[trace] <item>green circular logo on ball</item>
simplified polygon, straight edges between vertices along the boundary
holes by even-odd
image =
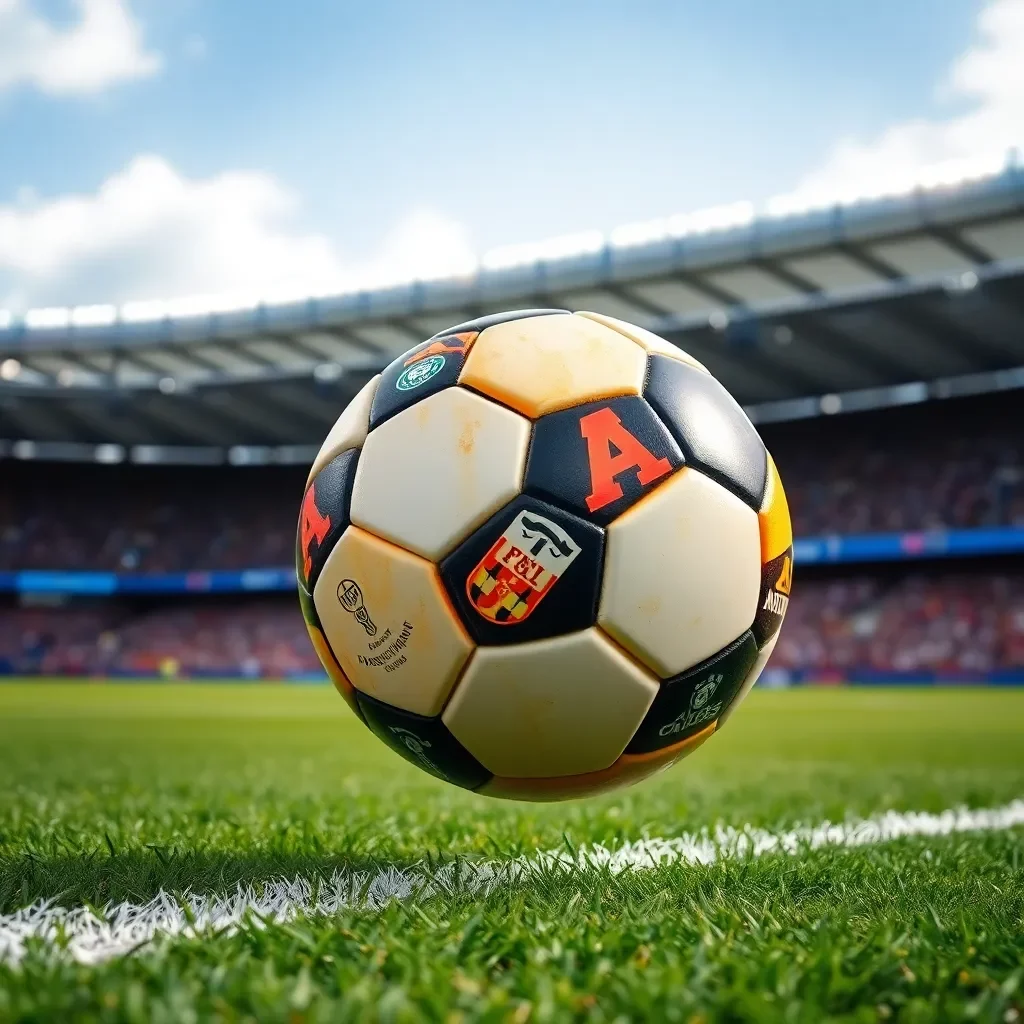
[[[445,357],[440,355],[432,355],[417,362],[403,370],[396,382],[396,389],[404,391],[415,389],[434,377],[445,366]]]

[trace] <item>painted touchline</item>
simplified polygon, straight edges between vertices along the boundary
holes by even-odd
[[[546,852],[503,862],[458,861],[436,868],[420,865],[405,869],[385,868],[376,873],[336,871],[328,880],[302,877],[239,885],[231,895],[189,894],[177,898],[162,892],[145,904],[120,903],[98,913],[87,907],[65,909],[43,901],[0,917],[0,961],[19,962],[30,939],[63,947],[65,954],[79,963],[93,964],[131,953],[157,937],[192,937],[231,932],[248,917],[279,923],[302,915],[323,916],[348,908],[380,909],[393,899],[426,898],[450,892],[473,895],[486,894],[502,883],[538,871],[599,867],[617,873],[627,870],[645,870],[678,863],[709,865],[720,859],[738,859],[776,853],[787,855],[828,846],[860,847],[912,836],[942,836],[955,833],[1004,830],[1024,825],[1024,800],[1018,799],[1000,807],[985,809],[954,808],[938,813],[889,811],[875,817],[838,824],[824,822],[814,826],[774,832],[749,826],[739,829],[721,826],[675,837],[637,840],[612,849],[600,845]]]

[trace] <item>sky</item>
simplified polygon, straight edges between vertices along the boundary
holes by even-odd
[[[251,0],[0,0],[0,309],[102,303],[228,293],[272,300],[401,278],[468,272],[487,249],[748,200],[761,205],[780,195],[798,201],[851,193],[877,181],[939,163],[1005,152],[1024,140],[1024,0],[628,0],[496,0],[492,2],[308,0],[291,4]]]

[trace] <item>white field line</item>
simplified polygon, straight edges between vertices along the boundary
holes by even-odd
[[[282,923],[303,915],[328,916],[347,908],[378,910],[394,899],[427,899],[440,894],[483,895],[500,886],[539,872],[599,868],[615,873],[679,864],[709,865],[720,859],[741,859],[775,853],[793,855],[809,849],[874,845],[907,836],[942,836],[957,833],[1006,830],[1024,824],[1024,800],[1016,800],[1004,806],[990,809],[952,809],[939,813],[889,811],[872,818],[840,824],[826,823],[777,833],[750,826],[742,828],[722,827],[670,838],[647,838],[610,849],[601,845],[545,852],[504,862],[457,861],[437,868],[423,864],[404,869],[386,868],[375,874],[337,871],[329,878],[276,879],[256,884],[241,884],[229,895],[186,894],[178,899],[162,892],[145,904],[120,903],[97,912],[85,906],[67,910],[43,900],[0,918],[0,961],[18,962],[25,954],[29,940],[39,940],[81,963],[92,964],[131,953],[157,937],[191,937],[232,932],[245,920]]]

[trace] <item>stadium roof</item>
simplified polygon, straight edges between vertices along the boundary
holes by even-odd
[[[501,309],[539,306],[597,310],[646,326],[692,352],[761,420],[780,419],[1024,385],[1024,215],[1024,168],[1013,158],[999,171],[954,181],[934,179],[898,194],[805,210],[770,208],[761,217],[746,203],[685,217],[620,228],[606,238],[597,233],[489,253],[471,275],[277,304],[241,304],[237,298],[32,310],[21,320],[0,312],[0,438],[10,439],[4,450],[27,457],[101,447],[108,461],[131,449],[138,461],[158,461],[159,445],[239,452],[232,461],[303,461],[357,387],[396,355],[450,325]]]

